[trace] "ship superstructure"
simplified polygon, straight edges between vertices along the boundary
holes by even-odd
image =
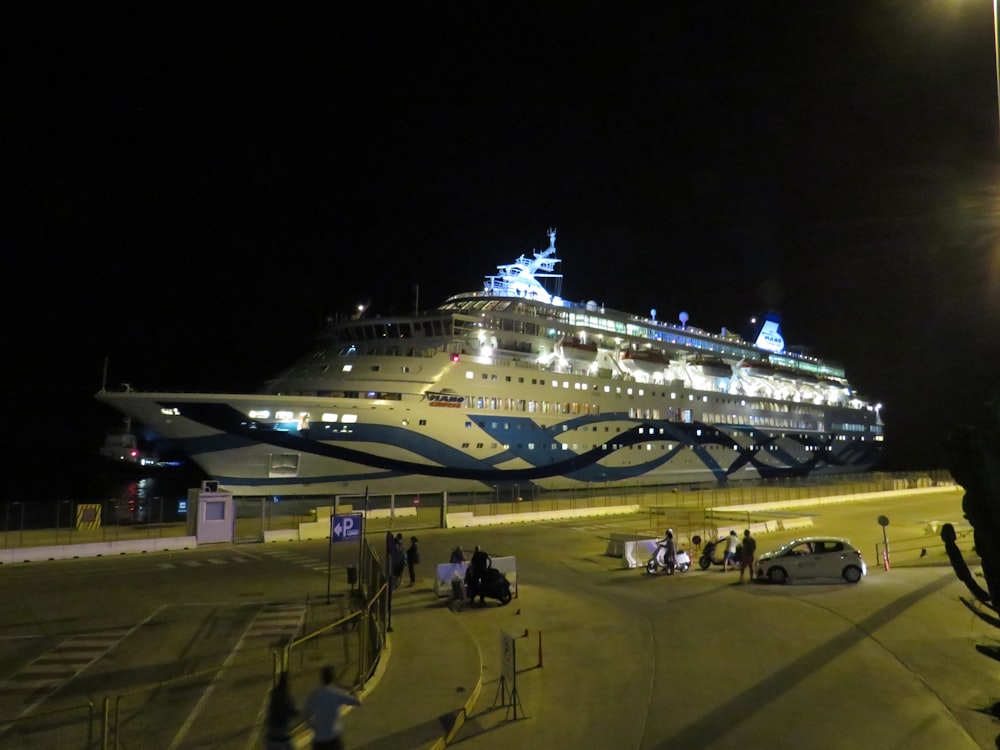
[[[854,392],[841,365],[786,350],[777,320],[766,319],[753,343],[731,332],[709,333],[683,324],[675,325],[606,308],[594,302],[572,303],[561,298],[555,230],[549,230],[549,248],[497,268],[480,291],[454,295],[430,313],[388,317],[356,317],[336,323],[319,336],[316,347],[254,394],[192,394],[101,391],[98,398],[160,432],[236,495],[346,494],[483,490],[516,484],[524,495],[532,485],[549,488],[718,482],[757,478],[861,471],[873,465],[881,453],[883,433],[879,407]]]

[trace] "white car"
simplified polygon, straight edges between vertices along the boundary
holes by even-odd
[[[846,539],[834,537],[809,537],[792,541],[773,551],[761,554],[756,563],[756,578],[774,583],[784,583],[789,580],[806,579],[842,579],[850,583],[858,583],[867,573],[867,567],[859,550]]]

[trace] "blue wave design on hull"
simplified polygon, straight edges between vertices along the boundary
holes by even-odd
[[[312,476],[305,480],[312,484],[327,481],[367,481],[416,475],[494,483],[499,481],[526,482],[562,475],[581,482],[619,481],[639,477],[670,463],[683,448],[691,448],[720,484],[749,464],[764,478],[803,476],[827,466],[860,468],[873,465],[879,452],[872,446],[854,442],[838,454],[824,449],[831,440],[805,441],[818,447],[810,461],[798,462],[771,437],[757,428],[753,450],[740,447],[728,468],[723,468],[707,449],[712,445],[732,447],[734,440],[718,427],[694,423],[685,426],[663,421],[638,421],[633,427],[583,453],[559,450],[569,457],[537,464],[538,451],[508,443],[511,431],[516,432],[520,444],[549,444],[561,432],[611,420],[627,420],[627,416],[610,414],[575,418],[546,429],[529,418],[511,417],[498,418],[467,417],[499,443],[507,443],[511,447],[482,461],[460,450],[406,428],[375,425],[352,425],[351,440],[392,444],[433,461],[436,465],[379,456],[342,445],[321,442],[324,437],[335,439],[327,427],[284,431],[248,425],[245,416],[227,404],[199,404],[162,402],[161,407],[178,409],[185,417],[220,432],[214,436],[177,440],[179,447],[191,456],[264,444],[288,451],[327,457],[368,467],[374,471],[344,475]],[[615,451],[642,443],[661,443],[667,441],[678,445],[657,458],[631,466],[611,467],[598,463]],[[225,480],[232,485],[266,483],[276,487],[303,483],[303,478],[254,478],[230,477]],[[764,450],[787,465],[781,468],[759,460],[756,455]],[[524,468],[498,469],[499,464],[518,458],[533,465]],[[732,427],[732,430],[749,432],[749,428]]]

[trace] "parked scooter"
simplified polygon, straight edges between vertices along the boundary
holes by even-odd
[[[471,566],[467,571],[466,578],[466,584],[470,601],[481,596],[499,600],[503,606],[512,600],[512,594],[510,582],[502,572],[491,567],[487,568],[482,577],[481,592],[479,585],[472,576]]]
[[[664,556],[665,554],[665,546],[658,544],[654,554],[646,564],[646,572],[652,574],[663,571],[670,575],[672,571],[668,569]],[[674,570],[681,572],[686,572],[691,566],[691,559],[689,554],[683,550],[677,550],[674,556],[675,559]]]
[[[725,538],[712,541],[706,543],[701,552],[699,559],[699,566],[702,570],[706,570],[714,564],[720,566],[724,563],[722,551],[716,557],[716,552],[719,545],[725,542]]]
[[[713,565],[724,566],[724,554],[728,539],[728,537],[721,537],[713,541],[707,542],[701,552],[699,559],[699,566],[702,570],[706,570]],[[736,558],[738,561],[741,545],[737,545]],[[736,562],[732,563],[735,569]]]

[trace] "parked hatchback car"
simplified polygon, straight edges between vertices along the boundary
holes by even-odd
[[[792,541],[773,551],[762,554],[757,560],[756,579],[779,583],[784,583],[789,580],[810,579],[842,579],[850,583],[858,583],[867,573],[867,567],[859,550],[846,539],[834,537],[809,537]]]

